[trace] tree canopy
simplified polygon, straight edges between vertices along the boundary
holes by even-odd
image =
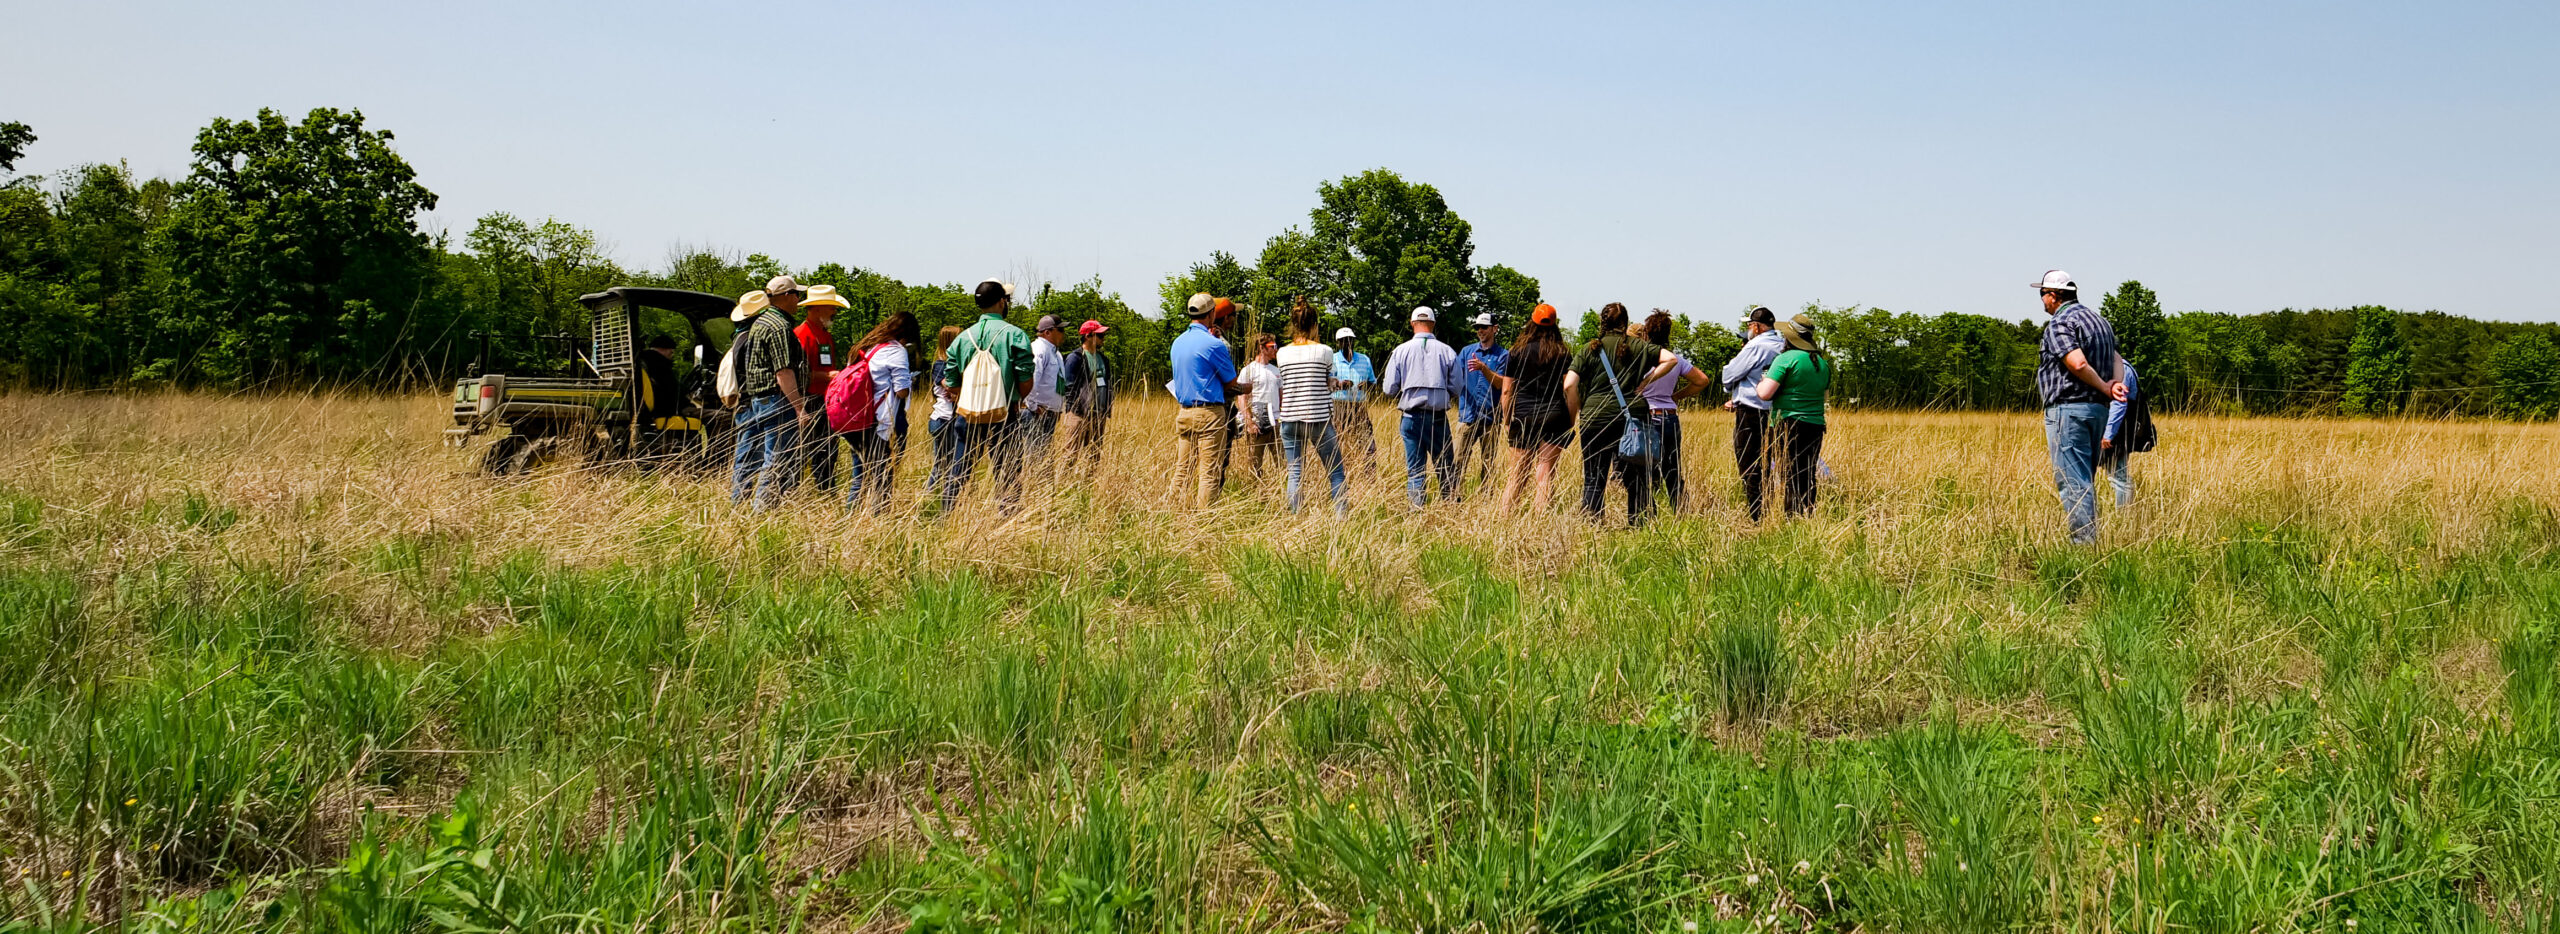
[[[438,202],[383,130],[368,128],[362,112],[318,108],[296,121],[273,111],[213,121],[199,133],[186,178],[137,180],[123,164],[96,164],[0,182],[0,386],[59,387],[170,385],[413,387],[452,379],[478,358],[481,333],[509,339],[585,331],[577,296],[623,282],[738,295],[783,272],[836,285],[850,302],[836,328],[850,337],[899,310],[915,315],[926,337],[977,315],[963,284],[915,282],[844,260],[798,268],[768,254],[699,246],[674,247],[654,269],[622,268],[595,232],[564,219],[491,212],[452,239],[422,232],[419,217]],[[2560,325],[2499,322],[2371,307],[2239,313],[2167,312],[2162,295],[2128,280],[2099,303],[2158,408],[2177,412],[2560,416]],[[1015,317],[1026,326],[1041,312],[1110,325],[1114,358],[1139,388],[1160,385],[1189,294],[1205,291],[1239,300],[1248,315],[1229,336],[1282,331],[1290,301],[1302,296],[1324,311],[1326,331],[1344,324],[1381,338],[1401,333],[1410,307],[1431,304],[1450,321],[1490,311],[1508,334],[1541,298],[1540,280],[1506,264],[1475,265],[1472,228],[1434,187],[1378,168],[1319,184],[1306,220],[1269,236],[1250,260],[1220,250],[1157,283],[1151,318],[1099,282],[1024,282]],[[1842,364],[1833,393],[1843,406],[2032,409],[2039,323],[1970,314],[1808,306]],[[1675,315],[1672,348],[1713,369],[1739,345],[1730,317]],[[565,344],[493,339],[491,366],[555,363]],[[36,136],[23,123],[0,123],[0,170],[13,169]],[[690,342],[693,329],[673,314],[653,314],[642,327]],[[725,320],[704,329],[724,342]]]

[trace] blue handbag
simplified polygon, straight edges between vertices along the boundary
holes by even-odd
[[[1649,419],[1636,417],[1628,403],[1619,379],[1615,372],[1612,357],[1605,346],[1599,349],[1612,391],[1621,407],[1621,416],[1626,424],[1617,452],[1618,459],[1632,470],[1649,470],[1660,460],[1662,452],[1662,436]]]

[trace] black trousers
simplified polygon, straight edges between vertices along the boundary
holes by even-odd
[[[1627,470],[1617,457],[1617,446],[1624,435],[1626,422],[1622,416],[1605,420],[1597,429],[1585,430],[1580,438],[1583,473],[1582,506],[1587,515],[1596,520],[1603,516],[1606,488],[1612,475],[1616,476],[1625,490],[1629,527],[1641,527],[1652,513],[1651,478],[1644,472]]]
[[[1741,479],[1746,509],[1751,520],[1756,523],[1763,518],[1770,449],[1770,411],[1738,404],[1733,409],[1735,418],[1733,437],[1734,456]]]
[[[1653,410],[1651,416],[1661,438],[1662,452],[1652,471],[1652,480],[1661,486],[1667,508],[1674,516],[1683,513],[1685,504],[1685,482],[1681,467],[1682,428],[1678,410]]]
[[[1786,509],[1790,515],[1802,516],[1811,514],[1816,502],[1820,457],[1826,425],[1781,418],[1776,427],[1785,462],[1786,487],[1785,496]]]

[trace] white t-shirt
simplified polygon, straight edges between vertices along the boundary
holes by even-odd
[[[913,372],[908,368],[908,354],[903,344],[891,341],[879,346],[870,352],[869,372],[875,394],[875,430],[882,439],[893,438],[900,411],[895,393],[903,390],[912,391]]]
[[[1275,423],[1276,419],[1273,404],[1279,397],[1281,375],[1276,365],[1256,362],[1247,364],[1243,376],[1251,396],[1251,410],[1259,424],[1267,425]]]

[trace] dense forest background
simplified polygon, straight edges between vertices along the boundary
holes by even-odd
[[[123,165],[90,165],[46,176],[10,176],[38,134],[21,123],[0,126],[0,386],[42,389],[163,386],[240,388],[339,387],[410,389],[447,382],[474,364],[489,333],[493,368],[558,364],[537,336],[583,332],[578,296],[617,284],[659,285],[736,296],[783,272],[840,287],[855,304],[835,329],[849,338],[896,309],[915,312],[928,333],[972,316],[962,283],[906,283],[884,272],[838,261],[791,268],[767,255],[678,246],[654,269],[625,269],[601,251],[595,233],[560,220],[489,214],[459,238],[423,232],[418,219],[437,203],[382,130],[366,128],[362,113],[319,108],[297,122],[270,110],[245,120],[217,119],[199,132],[186,178],[136,180]],[[2549,418],[2560,415],[2560,325],[2493,322],[2376,307],[2173,315],[2138,281],[2087,297],[2110,319],[2157,406],[2180,411]],[[1117,329],[1116,356],[1156,383],[1185,297],[1198,290],[1240,298],[1259,329],[1276,329],[1293,297],[1304,296],[1384,350],[1410,306],[1429,303],[1451,317],[1491,311],[1509,328],[1540,298],[1538,280],[1504,265],[1475,266],[1471,229],[1432,188],[1380,168],[1320,185],[1306,225],[1274,234],[1251,264],[1220,251],[1157,284],[1155,314],[1142,314],[1097,280],[1059,285],[1034,270],[1016,270],[1030,312],[1101,320]],[[1842,365],[1834,400],[1859,407],[2032,409],[2038,323],[1967,314],[1810,307]],[[1742,308],[1679,317],[1673,344],[1703,365],[1716,366],[1740,344],[1731,327]],[[648,326],[686,340],[690,334],[671,316]]]

